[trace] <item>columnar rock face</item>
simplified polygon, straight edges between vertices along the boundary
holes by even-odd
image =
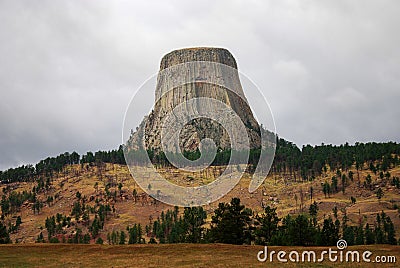
[[[221,48],[206,48],[191,48],[176,50],[169,53],[162,58],[155,93],[155,103],[153,111],[143,120],[137,131],[131,136],[129,144],[137,144],[138,139],[144,137],[142,145],[145,149],[151,149],[155,151],[161,151],[161,135],[163,128],[163,121],[167,115],[173,113],[174,108],[183,104],[188,111],[199,112],[203,109],[218,111],[217,107],[204,107],[204,103],[198,106],[188,100],[200,98],[211,98],[220,101],[228,106],[239,116],[246,128],[247,133],[237,133],[237,135],[245,135],[249,137],[250,148],[260,148],[260,130],[245,97],[239,78],[236,61],[228,50]],[[187,123],[180,133],[179,147],[183,151],[193,151],[197,149],[201,140],[205,138],[211,138],[219,149],[230,149],[231,142],[227,132],[221,125],[214,120],[205,118],[197,118]]]

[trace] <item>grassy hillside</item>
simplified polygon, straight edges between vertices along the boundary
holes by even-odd
[[[74,203],[79,201],[87,206],[95,207],[99,204],[109,205],[111,211],[107,215],[104,226],[99,235],[106,242],[107,234],[113,230],[125,230],[128,225],[140,222],[143,227],[151,220],[157,218],[161,212],[172,208],[156,201],[144,193],[135,183],[125,166],[116,164],[84,165],[77,164],[65,166],[61,172],[53,174],[49,185],[41,187],[37,182],[18,182],[0,185],[0,191],[8,196],[13,192],[31,191],[33,187],[38,188],[36,198],[43,206],[38,212],[33,210],[34,203],[28,200],[24,201],[22,205],[3,219],[6,224],[15,224],[17,216],[21,216],[22,224],[11,235],[12,242],[27,243],[34,243],[41,232],[47,238],[45,222],[47,217],[54,216],[58,213],[71,217],[71,225],[63,227],[62,231],[67,237],[75,234],[76,226],[84,233],[88,232],[90,224],[95,217],[95,213],[89,213],[89,219],[85,221],[82,216],[76,219],[72,213]],[[395,226],[398,239],[400,234],[400,222],[398,206],[400,206],[400,190],[391,184],[392,177],[400,177],[400,167],[389,169],[391,177],[387,178],[373,173],[367,168],[357,171],[353,166],[342,174],[353,172],[353,180],[346,179],[344,194],[341,190],[341,181],[338,185],[339,191],[325,196],[322,185],[326,182],[331,183],[333,176],[338,175],[328,169],[313,180],[303,181],[295,180],[295,175],[282,172],[271,173],[261,187],[254,193],[248,193],[249,173],[245,175],[237,186],[227,195],[217,202],[204,207],[207,212],[209,221],[213,210],[217,207],[219,202],[229,202],[232,197],[239,197],[242,203],[257,213],[263,211],[262,206],[269,205],[277,208],[278,215],[282,217],[288,214],[308,213],[308,207],[313,201],[317,202],[319,208],[318,217],[319,222],[333,213],[335,205],[338,209],[338,218],[342,218],[345,212],[349,220],[349,225],[355,225],[375,222],[376,213],[383,211],[390,216]],[[161,171],[172,181],[188,185],[208,183],[213,172],[189,175],[170,171],[167,167]],[[376,194],[377,188],[381,188],[384,194],[379,201]],[[371,181],[368,185],[364,184],[369,173]],[[54,199],[50,202],[46,202],[50,196]],[[355,198],[357,202],[351,202],[351,197]],[[313,192],[311,201],[311,186]],[[76,196],[78,191],[81,197]],[[96,242],[92,238],[91,243]]]

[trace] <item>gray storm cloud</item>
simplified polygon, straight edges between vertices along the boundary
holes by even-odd
[[[400,94],[400,39],[397,28],[400,23],[400,2],[394,1],[306,1],[153,1],[148,4],[142,1],[8,1],[0,1],[0,127],[0,170],[23,163],[33,163],[48,156],[74,150],[84,154],[88,150],[113,149],[123,142],[121,136],[124,112],[136,88],[157,71],[161,57],[175,48],[199,46],[215,46],[228,48],[236,58],[240,70],[255,82],[268,99],[274,114],[278,134],[298,144],[340,143],[362,141],[400,141],[400,109],[398,105]],[[138,122],[145,114],[138,114]]]

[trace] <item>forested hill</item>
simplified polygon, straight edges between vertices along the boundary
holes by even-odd
[[[303,146],[301,150],[294,144],[283,139],[279,139],[277,143],[277,148],[272,169],[277,172],[299,172],[303,180],[307,180],[319,175],[329,166],[333,170],[348,170],[353,164],[359,171],[366,163],[372,171],[380,170],[385,171],[392,166],[399,164],[400,144],[394,142],[378,143],[374,142],[364,143],[357,143],[353,145],[346,144],[337,146],[335,145],[326,145],[310,146],[312,145]],[[375,165],[375,161],[379,160],[382,163]]]
[[[272,168],[272,172],[281,172],[288,173],[303,180],[308,180],[321,174],[328,166],[333,170],[339,169],[344,170],[348,170],[353,164],[357,169],[361,169],[366,163],[372,171],[385,171],[392,166],[397,166],[400,162],[399,158],[400,152],[400,144],[395,142],[376,143],[376,142],[350,144],[338,145],[325,145],[325,144],[314,146],[308,145],[300,148],[293,143],[278,137],[276,152],[274,162]],[[87,163],[92,164],[106,163],[125,164],[123,149],[123,145],[116,150],[106,151],[88,152],[82,156],[75,152],[71,153],[66,152],[55,157],[49,157],[41,161],[35,165],[25,165],[0,172],[0,182],[5,183],[27,181],[31,181],[41,175],[48,176],[53,173],[60,172],[66,165]],[[379,164],[374,163],[379,159]]]
[[[30,181],[36,177],[41,175],[50,176],[54,173],[59,172],[67,165],[89,163],[93,164],[98,163],[106,163],[125,164],[125,162],[122,145],[118,150],[105,151],[89,152],[81,156],[75,152],[72,153],[66,152],[55,157],[49,157],[38,162],[35,166],[31,165],[23,165],[19,167],[9,169],[4,171],[0,171],[0,181],[3,183]]]

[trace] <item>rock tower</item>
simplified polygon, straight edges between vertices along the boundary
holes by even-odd
[[[240,82],[238,73],[236,60],[228,50],[223,48],[202,47],[175,50],[167,54],[162,58],[155,91],[155,102],[154,107],[150,114],[145,117],[135,133],[133,133],[128,142],[128,146],[136,143],[139,138],[145,141],[142,145],[145,149],[151,149],[158,153],[161,149],[161,136],[164,118],[176,107],[181,104],[186,105],[187,101],[196,98],[210,98],[218,100],[230,107],[240,118],[245,126],[249,138],[250,148],[260,148],[260,128],[251,111]],[[218,149],[230,149],[230,138],[226,131],[220,124],[213,120],[205,118],[197,118],[187,123],[180,133],[179,145],[182,151],[193,151],[198,149],[200,141],[205,138],[213,139]],[[192,103],[185,109],[200,110],[206,108],[211,109],[215,107],[203,107]],[[236,133],[242,136],[243,133]]]

